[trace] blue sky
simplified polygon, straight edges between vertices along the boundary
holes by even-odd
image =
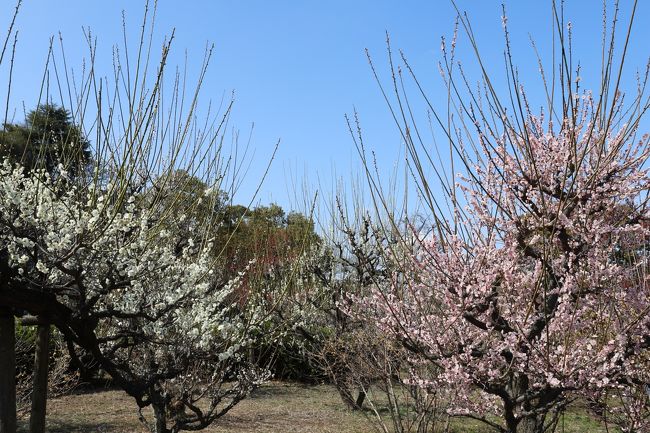
[[[215,51],[203,91],[203,103],[209,98],[218,101],[234,89],[236,98],[232,123],[245,136],[254,122],[252,146],[255,152],[249,174],[240,191],[240,202],[251,195],[276,142],[281,139],[279,152],[257,200],[262,203],[277,202],[286,208],[301,207],[293,195],[301,196],[303,182],[311,189],[331,190],[338,176],[346,182],[358,174],[360,164],[343,115],[356,109],[360,115],[366,143],[377,152],[380,169],[388,171],[399,154],[400,140],[367,62],[364,50],[368,48],[385,78],[389,78],[386,64],[385,31],[389,31],[394,49],[403,49],[433,100],[444,104],[444,89],[436,68],[440,57],[440,36],[451,36],[456,13],[450,1],[316,0],[223,0],[181,1],[159,0],[157,15],[157,38],[159,42],[175,28],[172,62],[181,62],[186,51],[190,65],[201,60],[206,42],[215,42]],[[130,39],[135,40],[144,5],[140,1],[25,0],[17,24],[19,40],[10,106],[21,114],[23,102],[28,109],[35,105],[50,36],[63,33],[68,65],[78,69],[86,52],[81,27],[90,27],[98,38],[100,63],[110,67],[110,46],[121,42],[121,14],[125,11]],[[535,58],[530,47],[529,35],[536,41],[543,57],[549,58],[551,21],[550,1],[505,1],[516,61],[520,68],[522,79],[534,99],[539,96],[540,85]],[[587,86],[599,78],[601,2],[597,0],[567,0],[566,15],[573,23],[575,35],[574,49],[583,64],[583,77]],[[500,0],[458,0],[458,7],[468,12],[488,68],[498,78],[503,76],[503,38]],[[650,20],[650,3],[641,0],[629,60],[628,77],[636,67],[644,66],[649,53],[647,24]],[[474,57],[466,42],[459,40],[458,56],[472,73]],[[12,9],[6,0],[0,10],[0,23],[8,22]],[[622,16],[627,17],[630,1],[623,1]]]

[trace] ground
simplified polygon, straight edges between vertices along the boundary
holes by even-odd
[[[211,427],[203,431],[209,433],[223,433],[228,432],[247,433],[251,432],[270,433],[364,433],[377,432],[372,423],[361,413],[347,410],[332,387],[325,385],[306,385],[277,382],[271,382],[255,392],[249,399],[243,401]],[[89,393],[78,393],[48,401],[47,428],[48,433],[146,433],[138,419],[134,400],[121,391],[106,390]],[[557,431],[565,433],[599,433],[608,431],[587,417],[579,408],[574,408]],[[481,433],[489,431],[475,423],[466,421],[454,425],[453,432]],[[20,432],[26,432],[27,423],[23,419]]]

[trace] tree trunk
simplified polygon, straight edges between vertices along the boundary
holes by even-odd
[[[170,433],[170,431],[167,427],[167,423],[166,419],[167,417],[166,408],[164,403],[157,402],[153,402],[152,405],[154,413],[154,433]]]
[[[360,389],[358,393],[357,400],[356,398],[355,404],[358,409],[362,409],[366,396],[366,392],[362,389]]]
[[[521,418],[516,418],[513,413],[505,415],[506,425],[506,429],[508,433],[545,433],[544,424],[546,413],[535,416],[529,416]]]
[[[38,327],[34,364],[33,388],[30,418],[30,433],[44,433],[45,429],[46,409],[48,382],[49,339],[50,333],[50,326],[46,324],[40,324]]]
[[[356,409],[355,400],[350,389],[346,385],[341,383],[334,378],[333,382],[342,400],[347,407],[352,410]]]
[[[510,384],[506,389],[509,396],[507,399],[503,399],[504,407],[504,419],[506,423],[506,429],[508,433],[545,433],[544,426],[547,414],[552,406],[552,403],[557,401],[561,394],[559,391],[549,391],[533,400],[530,399],[524,402],[516,403],[527,392],[529,381],[527,377],[523,375],[513,375],[510,380]],[[522,413],[531,414],[527,416],[521,416]]]
[[[544,433],[544,425],[545,415],[537,415],[539,416],[524,417],[520,422],[517,429],[517,433]]]
[[[15,360],[15,323],[13,314],[10,309],[0,307],[0,433],[16,433],[16,401]]]

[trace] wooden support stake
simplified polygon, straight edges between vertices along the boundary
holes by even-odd
[[[47,324],[39,324],[37,334],[34,364],[33,387],[30,418],[30,433],[44,433],[45,429],[46,409],[48,382],[49,339],[50,335],[50,326]]]
[[[16,371],[15,364],[15,324],[13,314],[9,308],[0,307],[0,433],[16,433],[16,380],[15,375]]]

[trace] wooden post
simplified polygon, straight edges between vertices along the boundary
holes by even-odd
[[[13,313],[10,309],[4,307],[0,307],[0,433],[16,433],[16,404],[15,351],[15,325]]]
[[[46,409],[48,382],[49,339],[50,335],[50,326],[46,323],[40,323],[38,327],[35,352],[34,364],[33,387],[29,428],[30,433],[44,433],[45,429]]]

